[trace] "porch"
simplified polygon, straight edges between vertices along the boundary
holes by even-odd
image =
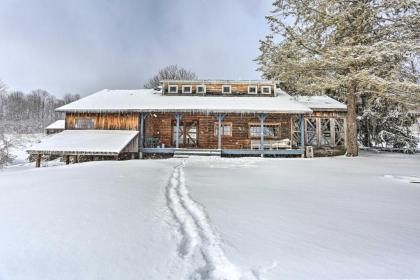
[[[304,156],[304,114],[268,114],[264,113],[252,114],[224,114],[220,113],[201,115],[203,114],[179,113],[141,113],[139,119],[140,136],[139,145],[140,157],[147,157],[155,155],[167,156],[188,155],[242,156]],[[295,129],[299,130],[297,134]]]

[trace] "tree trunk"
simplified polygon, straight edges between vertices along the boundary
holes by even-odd
[[[356,94],[355,85],[352,83],[349,88],[347,99],[347,147],[346,156],[358,156],[357,133],[357,118],[356,105],[357,98]]]
[[[370,126],[368,116],[366,116],[364,120],[364,124],[358,129],[363,129],[363,131],[359,131],[360,135],[361,133],[362,135],[363,146],[367,147],[371,147]],[[362,108],[363,110],[367,108],[368,105],[367,96],[365,95],[361,97],[362,103]]]

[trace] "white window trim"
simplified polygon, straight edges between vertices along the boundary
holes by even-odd
[[[271,86],[261,86],[261,94],[271,94]],[[268,93],[264,93],[264,89],[267,88],[269,89],[269,92]]]
[[[168,93],[178,93],[178,85],[168,85]],[[176,87],[176,92],[172,92],[170,91],[171,87]]]
[[[206,92],[206,86],[204,85],[197,85],[196,88],[196,93],[199,94],[205,94]],[[203,87],[204,91],[202,92],[198,92],[197,88],[198,90],[198,87]]]
[[[248,85],[248,94],[250,94],[254,95],[258,93],[258,86],[254,85],[250,85],[249,87]],[[250,91],[250,88],[255,88],[255,93],[251,93]]]
[[[185,94],[192,94],[192,85],[183,85],[182,88],[182,93]],[[190,92],[185,92],[185,88],[188,87],[190,88]]]
[[[222,85],[222,94],[231,94],[232,92],[232,86],[230,85]],[[225,87],[229,87],[229,92],[224,92],[224,89]]]

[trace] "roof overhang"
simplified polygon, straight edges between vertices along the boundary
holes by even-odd
[[[113,156],[119,155],[134,139],[138,135],[138,131],[118,130],[66,130],[64,131],[45,138],[39,143],[28,149],[27,152],[31,154],[65,155],[90,155]]]
[[[74,113],[127,113],[131,112],[140,113],[144,112],[149,113],[181,113],[204,114],[222,113],[249,114],[267,113],[272,114],[307,114],[312,113],[311,109],[283,92],[277,92],[277,96],[245,96],[241,97],[233,96],[188,96],[184,95],[174,96],[171,95],[167,96],[153,90],[103,90],[96,93],[56,109],[56,111]]]

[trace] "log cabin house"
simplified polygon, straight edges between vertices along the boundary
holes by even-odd
[[[38,155],[37,166],[43,154],[65,156],[68,163],[70,156],[110,157],[114,158],[135,157],[161,157],[177,155],[262,156],[304,156],[307,145],[312,147],[315,156],[339,155],[345,153],[346,143],[346,105],[326,96],[305,96],[293,97],[278,88],[275,82],[269,81],[195,80],[163,80],[160,89],[121,90],[103,90],[61,107],[56,110],[65,113],[65,130],[48,138],[37,146],[30,149],[29,153]]]

